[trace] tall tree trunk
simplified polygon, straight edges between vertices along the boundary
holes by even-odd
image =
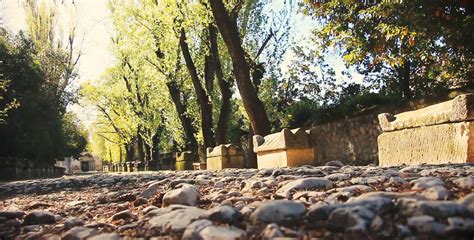
[[[120,148],[119,155],[119,163],[122,163],[123,161],[123,154],[120,144],[119,146],[119,150]]]
[[[230,118],[231,112],[231,102],[230,100],[232,96],[231,85],[230,81],[225,81],[223,74],[221,62],[219,55],[218,45],[217,38],[217,29],[213,25],[209,25],[209,36],[211,51],[212,56],[215,67],[215,73],[221,93],[222,99],[216,131],[216,136],[217,144],[225,144],[227,140],[227,135],[228,123]]]
[[[249,149],[247,159],[247,168],[257,168],[257,156],[255,152],[253,150],[253,136],[254,134],[252,129],[250,129],[247,140]]]
[[[209,97],[206,92],[202,86],[198,76],[196,68],[193,61],[190,53],[189,48],[186,42],[186,36],[184,30],[181,30],[180,43],[181,49],[195,90],[201,110],[201,124],[203,135],[205,148],[215,146],[214,136],[213,132],[212,109],[212,104]],[[207,68],[210,68],[208,60],[206,62]]]
[[[255,134],[262,135],[266,135],[270,133],[270,123],[266,114],[263,104],[260,100],[250,78],[250,70],[249,65],[245,57],[245,51],[241,45],[241,41],[238,29],[236,24],[230,17],[222,1],[223,0],[210,0],[210,4],[212,9],[213,15],[220,32],[226,45],[232,59],[233,65],[233,71],[244,106]]]
[[[149,164],[149,163],[151,160],[153,155],[152,152],[151,148],[152,148],[150,145],[145,142],[144,143],[143,141],[144,151],[146,154],[145,158],[144,165],[145,170],[148,170]]]
[[[134,153],[134,147],[132,142],[128,143],[125,146],[126,153],[126,157],[125,161],[128,162],[129,162],[133,161]]]
[[[412,97],[412,93],[410,89],[410,73],[411,63],[409,60],[405,60],[403,66],[399,71],[399,91],[401,95],[402,99],[407,100],[411,98]]]
[[[195,130],[192,124],[192,120],[188,117],[186,113],[186,109],[185,105],[181,102],[180,95],[181,94],[179,89],[174,81],[171,81],[166,83],[173,102],[177,111],[179,117],[185,133],[186,139],[186,144],[187,150],[197,153],[198,148],[198,144],[194,134],[195,134]]]
[[[144,142],[142,137],[140,133],[140,128],[138,128],[137,133],[137,146],[139,161],[143,163],[145,162],[145,157]]]

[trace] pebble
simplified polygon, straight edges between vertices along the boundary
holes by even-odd
[[[450,217],[461,216],[474,217],[473,211],[469,211],[467,207],[461,204],[455,202],[449,201],[419,201],[412,199],[403,198],[398,200],[397,205],[400,209],[402,214],[411,215],[411,216],[418,215],[429,215],[439,219],[442,219]]]
[[[139,196],[143,198],[148,199],[158,194],[162,187],[162,183],[160,182],[156,182],[151,184],[150,184],[147,189],[144,190]]]
[[[152,217],[148,222],[151,228],[157,228],[161,230],[169,229],[173,231],[179,231],[183,230],[193,221],[199,218],[207,212],[202,209],[194,207],[184,207],[183,207],[158,216]]]
[[[84,225],[84,221],[81,219],[74,217],[70,217],[66,219],[64,225],[65,229],[67,230],[77,226],[81,226]]]
[[[335,174],[331,174],[324,177],[325,178],[332,181],[341,181],[349,179],[351,176],[350,174],[342,173],[333,173]]]
[[[419,215],[421,216],[416,216],[408,218],[407,221],[408,226],[417,228],[420,227],[420,226],[430,222],[434,222],[435,220],[432,216],[426,215]]]
[[[210,220],[214,222],[217,222],[231,224],[240,222],[244,219],[242,215],[235,207],[226,205],[220,205],[218,206],[213,208],[206,211],[206,212],[202,217]]]
[[[178,204],[190,206],[195,206],[197,203],[199,198],[199,194],[198,190],[194,185],[186,184],[182,184],[177,186],[177,187],[181,186],[180,188],[169,191],[163,196],[163,202],[165,205]]]
[[[268,224],[263,231],[261,235],[262,239],[275,239],[284,237],[284,234],[281,232],[279,227],[275,224]]]
[[[114,221],[124,219],[134,219],[138,217],[129,210],[123,210],[125,211],[121,211],[115,214],[111,217],[112,221]]]
[[[116,233],[103,233],[89,238],[86,239],[88,240],[119,240],[122,238]]]
[[[309,178],[305,178],[291,181],[276,191],[276,194],[281,197],[288,198],[291,196],[291,192],[295,190],[320,189],[327,189],[332,187],[333,185],[332,181],[327,180],[327,179],[315,177],[311,177]]]
[[[300,220],[303,216],[306,210],[304,204],[292,201],[286,200],[274,200],[272,201],[268,201],[260,204],[257,208],[252,214],[250,218],[254,224],[261,223],[292,224]]]
[[[325,163],[325,166],[330,166],[341,167],[345,166],[345,164],[341,162],[336,160],[337,161],[330,161]]]
[[[0,211],[0,216],[1,218],[10,219],[14,219],[19,218],[25,215],[25,213],[21,211]]]
[[[56,219],[54,215],[51,213],[47,211],[35,211],[28,213],[24,218],[24,224],[27,225],[35,225],[48,224],[52,224],[56,223]]]
[[[349,230],[354,231],[365,231],[372,221],[375,216],[373,212],[362,206],[353,206],[355,207],[343,208],[338,208],[332,211],[329,217],[327,225],[330,230],[337,231],[345,231]]]
[[[473,192],[457,200],[458,203],[466,206],[474,211],[474,192]]]
[[[398,186],[402,185],[406,183],[406,180],[404,178],[398,177],[390,177],[388,183],[392,185]]]
[[[183,235],[182,239],[198,240],[201,239],[203,240],[208,239],[244,239],[247,233],[243,230],[232,226],[224,226],[220,225],[218,226],[214,225],[211,221],[204,219],[195,221],[188,226],[186,228]]]
[[[471,191],[474,187],[474,177],[472,176],[468,176],[470,177],[464,177],[456,179],[453,182],[458,188],[463,189],[471,189]]]
[[[94,229],[80,226],[77,226],[64,233],[62,236],[62,240],[81,240],[86,239],[93,236],[98,234],[98,231]]]
[[[434,187],[430,187],[424,190],[421,194],[423,196],[430,200],[445,200],[448,198],[449,194],[449,190],[443,186],[432,186]]]
[[[444,186],[444,182],[440,179],[436,177],[421,177],[419,178],[414,180],[410,182],[413,186],[412,189],[426,189],[435,186]]]

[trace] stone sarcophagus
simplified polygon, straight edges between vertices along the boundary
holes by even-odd
[[[380,126],[383,132],[378,138],[379,160],[379,165],[384,166],[400,164],[405,164],[414,165],[424,163],[434,164],[449,163],[459,163],[474,162],[474,94],[465,94],[448,101],[417,110],[403,113],[394,116],[386,113],[378,115]]]
[[[219,170],[227,168],[244,168],[244,161],[243,154],[240,148],[234,145],[230,144],[223,144],[216,147],[212,148],[213,147],[207,148],[207,170]]]
[[[197,155],[189,151],[188,151],[178,154],[177,152],[176,157],[176,170],[180,171],[187,170],[193,170],[193,163],[198,162],[198,158]]]
[[[257,164],[259,169],[266,168],[293,167],[305,165],[315,165],[315,149],[310,136],[310,132],[300,129],[288,130],[290,129],[284,129],[280,132],[268,135],[264,137],[257,135],[253,136],[254,151],[257,155]]]

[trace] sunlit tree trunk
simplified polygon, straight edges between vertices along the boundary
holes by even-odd
[[[227,133],[228,125],[231,113],[231,101],[232,94],[230,81],[226,81],[224,78],[220,59],[219,54],[217,38],[217,28],[210,24],[209,29],[209,37],[212,59],[214,63],[215,67],[215,73],[220,91],[221,91],[222,100],[217,124],[216,133],[216,138],[217,144],[225,144],[227,140]]]
[[[205,148],[215,146],[214,135],[213,131],[212,108],[212,104],[210,98],[202,86],[194,63],[191,56],[188,45],[186,42],[186,36],[184,30],[181,30],[180,45],[186,64],[188,70],[196,93],[201,111],[201,126],[203,134]],[[210,68],[209,63],[210,62],[206,61],[207,68]]]
[[[187,150],[191,151],[196,153],[198,148],[197,141],[195,137],[195,130],[192,124],[192,121],[186,113],[186,107],[181,101],[180,97],[181,93],[175,82],[171,81],[166,83],[173,102],[174,104],[183,128],[186,138],[186,144]]]
[[[233,72],[242,100],[245,109],[255,134],[262,135],[266,135],[270,133],[270,123],[266,114],[263,104],[260,100],[250,78],[250,68],[245,56],[246,55],[241,43],[239,32],[236,24],[230,17],[222,1],[220,0],[210,0],[210,3],[215,21],[226,45],[232,60],[233,66]]]

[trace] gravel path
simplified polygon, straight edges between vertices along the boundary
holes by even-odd
[[[134,238],[158,239],[162,238],[205,239],[268,239],[282,237],[305,239],[315,238],[334,239],[474,239],[474,164],[458,164],[384,167],[362,166],[345,166],[338,162],[331,162],[326,166],[260,170],[252,169],[228,169],[221,171],[152,172],[117,174],[102,174],[15,182],[0,184],[0,239],[107,239]]]

